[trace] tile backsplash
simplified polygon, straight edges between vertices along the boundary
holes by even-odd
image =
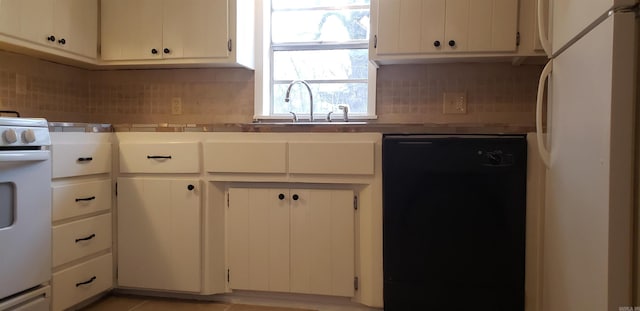
[[[251,122],[253,115],[254,71],[234,68],[132,70],[86,70],[41,60],[31,57],[0,51],[0,110],[18,110],[26,117],[44,117],[51,121],[106,123],[238,123]],[[451,64],[405,65],[385,66],[379,68],[377,86],[377,113],[380,122],[399,123],[444,123],[509,124],[531,127],[534,123],[537,80],[542,67],[535,65],[512,66],[508,63],[487,63],[471,64],[457,63]],[[467,113],[460,115],[442,114],[442,97],[444,92],[465,92],[467,99]],[[183,114],[174,116],[171,112],[172,98],[181,98]]]

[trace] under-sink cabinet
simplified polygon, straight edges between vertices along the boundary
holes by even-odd
[[[233,188],[228,189],[227,239],[228,246],[229,282],[232,289],[301,293],[353,297],[354,293],[355,237],[354,238],[355,219],[354,192],[350,190],[265,188]]]
[[[92,133],[51,133],[52,145],[52,230],[53,302],[52,311],[63,310],[99,294],[113,287],[112,226],[111,135]]]
[[[220,135],[218,139],[205,142],[205,171],[212,173],[223,173],[278,174],[334,176],[349,175],[358,175],[369,176],[374,174],[374,150],[375,142],[369,139],[361,140],[350,138],[335,140],[335,137],[323,136],[314,139],[312,135],[306,137],[298,135],[244,135],[241,141],[235,141],[236,135]]]

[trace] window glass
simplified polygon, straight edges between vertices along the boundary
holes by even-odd
[[[303,80],[309,84],[313,93],[314,105],[314,113],[316,118],[331,111],[338,111],[338,105],[347,105],[351,114],[368,115],[368,85],[369,69],[368,50],[369,28],[369,0],[318,0],[314,1],[286,0],[272,0],[271,25],[271,115],[288,115],[293,112],[299,115],[309,114],[309,94],[304,84],[297,84],[292,87],[289,103],[284,101],[286,91],[292,81]]]

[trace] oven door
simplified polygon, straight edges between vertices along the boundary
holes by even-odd
[[[1,150],[0,155],[0,276],[0,302],[6,297],[47,282],[51,279],[51,193],[50,187],[51,175],[50,151],[46,150],[14,151]]]

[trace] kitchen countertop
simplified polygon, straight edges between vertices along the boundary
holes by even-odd
[[[535,131],[534,126],[502,124],[446,124],[424,123],[391,123],[361,122],[329,124],[325,123],[317,124],[301,124],[277,122],[275,123],[230,123],[208,124],[117,124],[113,126],[115,132],[329,132],[371,132],[405,134],[422,133],[445,134],[522,134]]]
[[[51,132],[277,132],[317,132],[321,133],[360,132],[372,132],[402,134],[416,134],[420,133],[439,134],[522,134],[535,131],[534,126],[503,124],[469,124],[451,123],[447,124],[431,123],[389,123],[367,122],[353,122],[349,123],[337,122],[335,124],[319,123],[312,124],[306,123],[268,122],[262,123],[227,123],[205,124],[171,124],[167,123],[141,124],[103,124],[68,122],[49,122],[49,128]]]
[[[49,122],[49,132],[89,132],[93,133],[104,132],[113,132],[113,127],[109,124],[88,123],[70,122]]]

